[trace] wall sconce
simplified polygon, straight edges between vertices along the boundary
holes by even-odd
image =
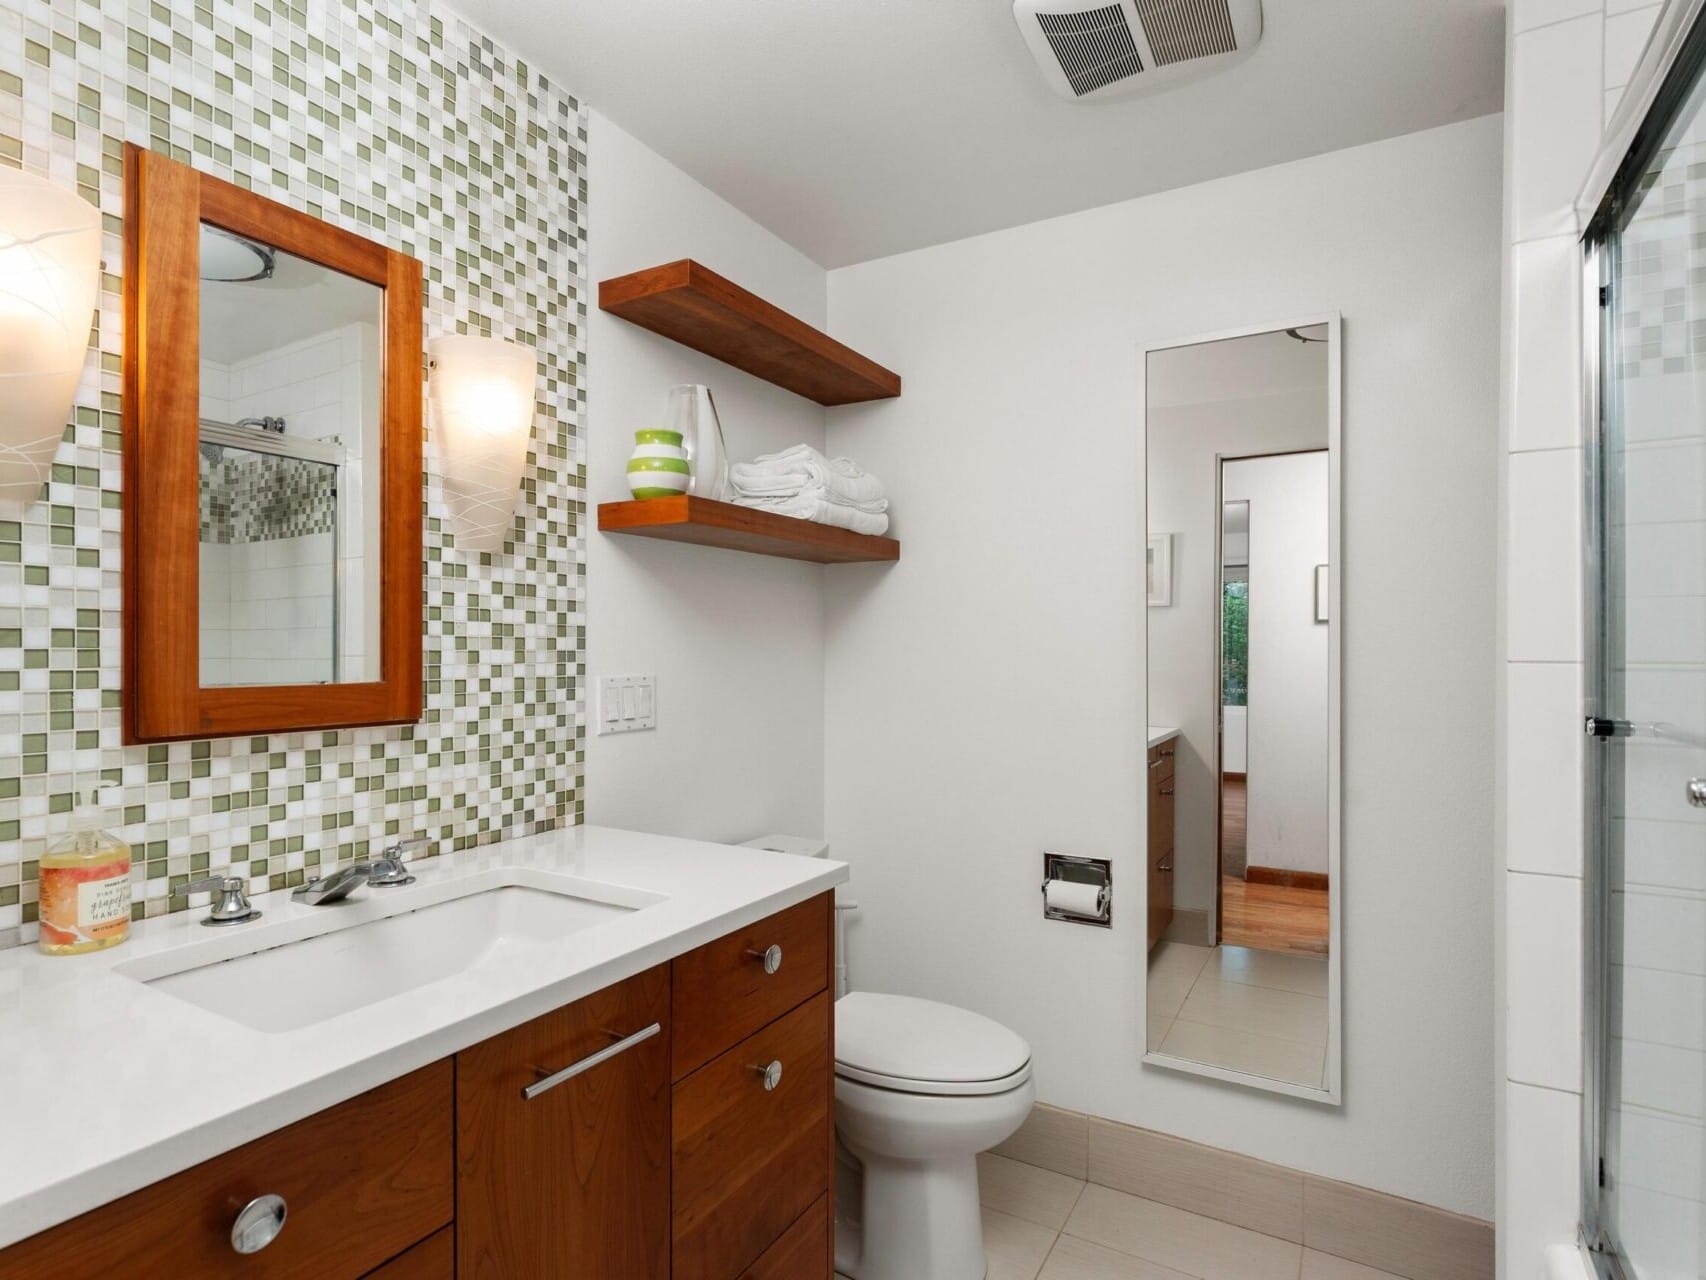
[[[100,276],[101,223],[99,211],[73,192],[40,176],[0,167],[0,502],[20,509],[39,498],[69,416],[86,359]]]
[[[444,335],[429,341],[429,394],[448,505],[458,546],[473,552],[497,551],[511,525],[533,421],[538,361],[531,349],[499,339],[472,335]]]

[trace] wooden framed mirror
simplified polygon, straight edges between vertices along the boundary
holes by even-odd
[[[126,148],[124,439],[124,723],[127,742],[136,743],[415,721],[422,710],[422,291],[420,263],[406,255],[138,147]]]

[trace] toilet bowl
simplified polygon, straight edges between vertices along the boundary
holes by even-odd
[[[1014,1134],[1034,1103],[1029,1046],[1014,1032],[983,1016],[956,1007],[904,996],[854,991],[836,1003],[835,1123],[842,1156],[838,1170],[836,1268],[853,1280],[982,1280],[987,1271],[981,1232],[976,1156]]]

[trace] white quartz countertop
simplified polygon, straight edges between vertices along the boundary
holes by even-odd
[[[411,863],[419,882],[403,888],[361,889],[341,904],[309,907],[281,891],[255,897],[262,920],[225,929],[203,928],[204,908],[137,923],[127,944],[88,956],[49,957],[30,946],[0,952],[0,1096],[9,1100],[0,1138],[0,1248],[383,1083],[847,881],[848,869],[839,862],[584,825]],[[245,1027],[124,974],[181,968],[187,956],[209,963],[507,884],[518,874],[541,887],[639,908],[547,943],[521,964],[484,964],[297,1030],[269,1033]]]
[[[1176,728],[1151,725],[1148,728],[1148,747],[1153,748],[1163,743],[1178,737],[1180,731]]]

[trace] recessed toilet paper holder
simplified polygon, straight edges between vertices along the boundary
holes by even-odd
[[[1043,855],[1044,875],[1041,888],[1045,918],[1111,929],[1111,860],[1088,858],[1046,851]],[[1097,890],[1091,911],[1074,910],[1051,904],[1049,900],[1049,884],[1057,881],[1069,885],[1094,886]]]

